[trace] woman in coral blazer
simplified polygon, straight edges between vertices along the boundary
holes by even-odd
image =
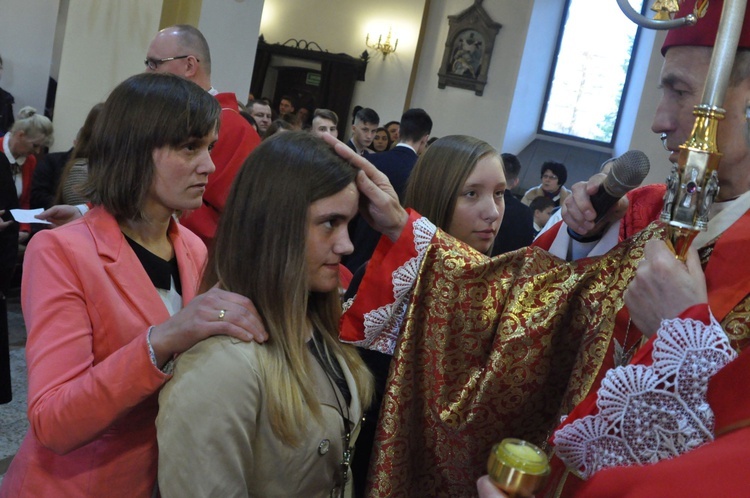
[[[93,134],[88,195],[95,207],[81,219],[60,228],[38,233],[26,251],[22,289],[22,302],[28,333],[29,408],[30,428],[3,481],[0,496],[90,497],[151,497],[156,485],[157,455],[155,425],[158,392],[169,378],[170,359],[210,335],[226,334],[248,341],[257,322],[251,316],[252,306],[245,297],[215,288],[195,298],[195,292],[207,249],[197,237],[174,221],[175,211],[199,207],[207,176],[215,169],[208,153],[216,139],[219,107],[214,98],[194,84],[170,75],[140,74],[121,83],[108,98]]]

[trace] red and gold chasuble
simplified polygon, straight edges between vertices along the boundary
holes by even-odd
[[[396,347],[382,407],[369,479],[370,496],[474,496],[476,479],[486,471],[486,461],[491,445],[506,437],[520,437],[541,445],[561,419],[588,393],[611,341],[616,311],[623,307],[622,296],[635,271],[647,239],[664,236],[662,228],[655,226],[620,245],[604,257],[568,263],[534,247],[489,259],[438,230],[422,259]],[[357,295],[371,301],[364,308],[374,309],[392,295],[388,292],[376,292],[369,280],[383,280],[387,260],[405,260],[394,255],[399,244],[412,249],[400,240],[395,246],[385,240],[385,250],[372,259]],[[363,338],[357,299],[342,321],[342,339],[353,343]]]
[[[475,480],[486,471],[486,459],[492,445],[505,437],[518,437],[542,445],[565,414],[581,403],[575,416],[583,416],[595,410],[595,397],[581,404],[590,392],[594,394],[604,372],[613,365],[613,337],[624,343],[627,320],[615,318],[623,306],[622,295],[634,273],[647,240],[665,237],[662,226],[653,224],[617,246],[604,256],[568,263],[534,247],[489,259],[438,230],[415,271],[417,275],[395,346],[394,358],[380,416],[379,429],[369,475],[370,496],[475,496]],[[750,313],[750,266],[741,262],[750,239],[750,213],[746,215],[719,239],[706,271],[711,308],[733,341],[747,342]],[[342,319],[342,341],[362,341],[366,310],[373,310],[394,299],[392,289],[372,283],[389,277],[395,266],[417,252],[401,239],[395,244],[382,242],[361,285],[356,301]],[[635,227],[658,211],[648,202],[632,217],[630,236]],[[558,495],[563,492],[565,476],[561,476],[547,492]],[[419,216],[411,212],[411,222]]]

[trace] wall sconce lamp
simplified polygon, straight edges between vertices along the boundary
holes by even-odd
[[[369,34],[367,34],[366,39],[366,46],[377,51],[382,53],[384,60],[388,54],[395,52],[398,44],[398,38],[392,46],[391,43],[391,38],[392,34],[390,27],[384,43],[381,43],[382,39],[382,34],[378,36],[378,40],[376,44],[369,44]]]

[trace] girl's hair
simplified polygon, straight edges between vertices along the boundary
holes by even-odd
[[[22,132],[31,140],[44,139],[40,144],[44,147],[50,147],[53,143],[54,139],[53,134],[53,125],[49,118],[38,114],[36,109],[27,105],[19,111],[15,122],[12,126],[10,132],[15,133]]]
[[[383,152],[386,151],[390,150],[393,142],[392,141],[388,132],[385,127],[380,127],[376,129],[376,134],[380,132],[384,132],[386,136],[387,141],[386,146]],[[371,145],[372,150],[375,150],[374,145],[374,139]],[[380,151],[375,151],[378,152],[382,152]]]
[[[266,388],[269,416],[274,433],[291,446],[299,443],[307,425],[310,411],[320,420],[321,412],[313,384],[308,374],[311,366],[307,343],[311,327],[319,331],[323,339],[324,357],[336,354],[345,361],[352,373],[363,404],[368,405],[372,395],[372,376],[353,348],[338,341],[338,323],[341,308],[338,290],[322,293],[309,291],[305,250],[308,209],[313,202],[336,194],[354,181],[357,171],[333,152],[323,141],[305,132],[289,132],[276,135],[262,142],[248,157],[237,176],[229,195],[201,286],[204,291],[219,283],[222,288],[250,297],[258,310],[271,339],[258,350],[263,360],[258,368]]]
[[[153,181],[154,171],[153,152],[160,147],[180,147],[192,138],[203,138],[218,129],[220,108],[217,100],[196,84],[174,75],[157,73],[141,73],[127,79],[116,87],[108,97],[94,126],[89,152],[89,176],[82,193],[94,204],[101,205],[119,221],[126,219],[143,220],[143,204]]]
[[[103,103],[98,103],[91,108],[85,120],[84,124],[79,131],[76,139],[76,143],[70,157],[65,166],[61,175],[56,195],[56,204],[63,204],[63,190],[73,166],[78,159],[89,157],[89,150],[94,126],[103,107]]]
[[[474,169],[479,160],[490,154],[498,155],[497,151],[486,142],[469,136],[459,135],[452,135],[438,139],[420,156],[409,178],[404,199],[404,206],[412,208],[430,220],[443,230],[447,231],[451,223],[459,192]]]
[[[282,119],[276,119],[269,125],[264,135],[264,139],[270,138],[270,137],[283,131],[293,131],[293,125],[289,122]]]

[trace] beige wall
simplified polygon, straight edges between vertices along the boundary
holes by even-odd
[[[448,16],[458,14],[473,4],[472,0],[432,0],[425,39],[430,41],[424,44],[419,64],[411,106],[424,108],[434,120],[433,136],[443,136],[451,134],[471,135],[484,140],[497,148],[502,148],[503,136],[507,126],[521,60],[522,52],[530,16],[534,2],[485,2],[483,6],[491,18],[502,25],[495,42],[483,96],[478,96],[472,91],[448,86],[444,89],[438,89],[438,74],[444,53],[445,43],[449,31]]]
[[[249,89],[257,46],[258,35],[264,4],[263,0],[234,0],[228,1],[204,0],[198,27],[206,37],[211,50],[212,60],[212,85],[221,92],[234,92],[241,103],[246,102]]]
[[[366,81],[356,83],[353,104],[373,108],[379,113],[382,123],[392,120],[398,120],[403,112],[407,90],[418,39],[424,5],[424,0],[380,0],[376,2],[359,0],[344,1],[338,0],[309,0],[301,1],[279,0],[266,0],[260,30],[268,43],[282,43],[291,38],[317,42],[324,50],[334,53],[343,53],[357,57],[366,49],[365,39],[368,32],[376,38],[379,32],[387,33],[388,27],[392,26],[394,37],[398,38],[398,50],[385,59],[373,50],[369,50],[371,58],[367,68]]]
[[[59,0],[0,0],[0,53],[4,61],[4,70],[0,82],[0,86],[14,95],[16,103],[14,109],[16,113],[24,106],[31,105],[41,113],[44,109],[54,42],[55,28],[59,6]]]
[[[202,0],[164,0],[162,6],[161,16],[159,24],[159,30],[176,24],[189,24],[195,26],[199,24],[202,5]]]
[[[150,39],[157,30],[161,13],[161,3],[150,0],[130,0],[126,2],[104,2],[96,0],[70,0],[61,60],[55,115],[56,141],[54,150],[64,150],[70,147],[90,108],[95,104],[104,100],[112,89],[125,78],[143,70],[143,61]]]

